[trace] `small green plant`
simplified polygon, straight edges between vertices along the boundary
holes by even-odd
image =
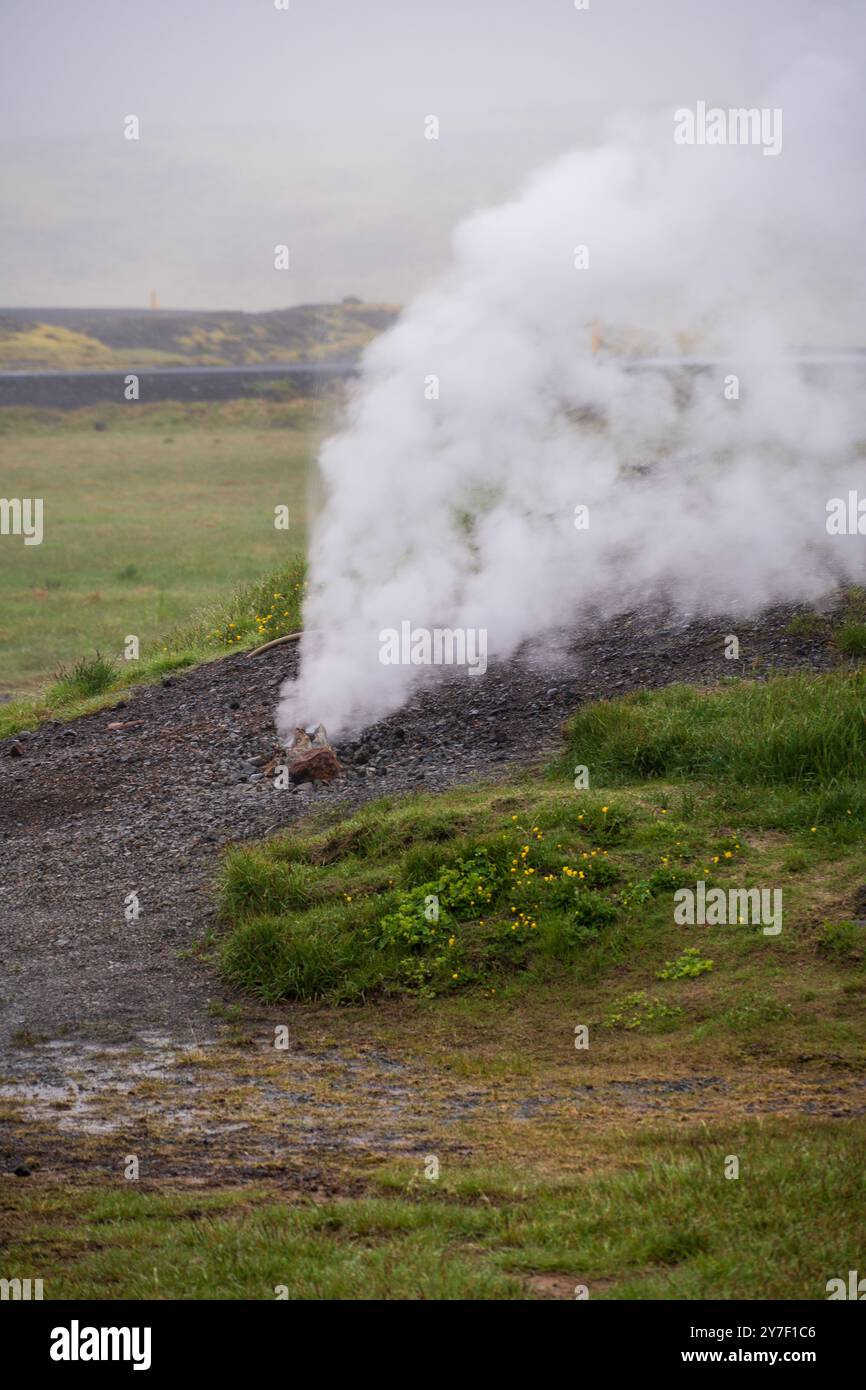
[[[782,866],[784,871],[788,873],[799,873],[805,870],[808,865],[808,857],[801,851],[793,851],[785,857]]]
[[[859,959],[863,957],[866,940],[866,928],[851,920],[833,922],[825,919],[817,947],[822,954],[837,959]]]
[[[576,894],[573,922],[577,927],[596,931],[615,922],[618,915],[616,906],[596,891],[590,889],[581,891]]]
[[[819,636],[826,626],[825,622],[819,614],[811,611],[801,611],[793,616],[787,624],[785,630],[788,635],[806,638],[811,638]]]
[[[694,978],[710,971],[714,968],[714,963],[711,959],[702,958],[698,947],[686,948],[676,960],[666,962],[664,968],[657,974],[657,978],[665,980],[688,978]]]
[[[227,1004],[222,1001],[211,1001],[208,1007],[208,1013],[213,1017],[232,1024],[240,1023],[243,1019],[243,1010],[240,1004]]]
[[[502,873],[484,851],[479,850],[469,857],[458,861],[456,866],[443,869],[436,879],[399,893],[396,907],[379,921],[373,932],[380,950],[395,946],[414,948],[432,945],[442,938],[447,925],[462,918],[479,916],[492,901],[502,885]]]
[[[585,887],[589,889],[598,889],[608,887],[614,884],[620,876],[619,872],[615,865],[607,858],[589,858],[583,865],[584,877],[582,881]]]
[[[619,894],[619,900],[622,906],[629,910],[643,905],[653,898],[665,892],[671,893],[693,881],[693,875],[665,866],[652,872],[647,879],[628,884]]]
[[[590,837],[594,845],[607,845],[617,843],[622,839],[631,819],[630,814],[614,804],[606,803],[588,807],[578,815],[578,822],[583,833]]]
[[[642,906],[653,898],[652,889],[648,881],[644,880],[629,884],[619,893],[619,900],[622,906],[627,910]]]
[[[650,875],[647,884],[653,897],[665,892],[673,892],[693,881],[693,876],[678,870],[668,867],[664,867],[656,870]]]
[[[371,931],[380,950],[393,946],[411,949],[433,945],[450,920],[447,914],[441,912],[434,918],[427,915],[426,906],[427,900],[435,895],[438,883],[430,882],[401,894],[397,907],[385,915]]]
[[[743,996],[739,1001],[724,1013],[723,1018],[726,1024],[737,1031],[749,1031],[755,1028],[784,1021],[791,1017],[791,1008],[787,1003],[770,994],[752,991]]]
[[[866,624],[850,622],[843,625],[835,635],[835,644],[837,648],[843,655],[853,658],[861,658],[866,656]]]
[[[657,998],[649,997],[645,991],[636,991],[624,997],[613,1006],[604,1019],[604,1025],[607,1029],[657,1033],[670,1031],[678,1026],[683,1016],[683,1010],[677,1006],[672,1006]]]

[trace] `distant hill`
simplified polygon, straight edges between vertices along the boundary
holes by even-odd
[[[133,369],[160,366],[219,366],[278,365],[301,361],[354,361],[369,341],[393,323],[400,309],[395,306],[348,299],[339,304],[311,304],[263,313],[109,309],[0,309],[0,370]]]

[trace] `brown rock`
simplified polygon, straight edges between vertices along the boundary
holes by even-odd
[[[311,738],[303,728],[297,728],[292,746],[289,752],[289,779],[296,784],[307,781],[317,781],[330,782],[340,776],[341,768],[335,753],[329,742],[323,726],[319,724]]]
[[[306,781],[317,781],[330,782],[339,777],[341,769],[337,758],[332,748],[316,747],[301,753],[289,764],[289,775],[292,782],[297,784]]]

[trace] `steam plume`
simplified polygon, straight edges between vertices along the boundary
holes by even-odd
[[[832,366],[804,366],[789,357],[793,349],[855,346],[863,337],[864,183],[857,168],[864,113],[857,75],[837,60],[812,59],[758,102],[784,112],[781,153],[766,158],[759,146],[683,146],[673,143],[673,104],[655,120],[622,123],[595,148],[576,150],[537,174],[512,202],[464,221],[453,234],[453,269],[368,350],[344,428],[320,452],[327,499],[311,537],[311,580],[300,679],[283,687],[277,725],[287,737],[298,723],[322,720],[332,735],[359,727],[399,706],[429,668],[381,665],[379,633],[409,620],[414,626],[487,629],[490,660],[508,656],[529,635],[630,609],[656,595],[690,612],[753,611],[772,601],[813,599],[836,579],[863,573],[864,538],[827,534],[826,503],[862,482],[863,375],[853,353]],[[720,360],[698,372],[634,365],[629,354],[680,355],[685,352]],[[588,507],[589,528],[575,529],[575,507]],[[589,265],[575,268],[575,246],[587,247]],[[739,399],[725,398],[729,376],[739,378]],[[595,323],[602,350],[589,351]]]

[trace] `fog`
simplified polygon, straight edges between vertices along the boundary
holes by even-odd
[[[809,5],[805,0],[737,0],[722,7],[688,0],[592,0],[587,12],[564,0],[302,0],[279,12],[270,0],[156,0],[123,8],[104,0],[78,0],[75,5],[5,0],[0,13],[0,171],[0,303],[7,305],[145,305],[151,288],[165,307],[260,310],[357,294],[367,299],[404,302],[446,269],[451,229],[462,217],[506,197],[540,164],[594,138],[616,113],[666,110],[701,97],[727,105],[753,104],[775,74],[803,54],[847,46],[854,4]],[[278,241],[291,247],[291,271],[274,272],[272,250]],[[141,122],[139,142],[123,139],[123,119],[133,113]],[[433,113],[441,120],[439,141],[424,139],[424,118]]]

